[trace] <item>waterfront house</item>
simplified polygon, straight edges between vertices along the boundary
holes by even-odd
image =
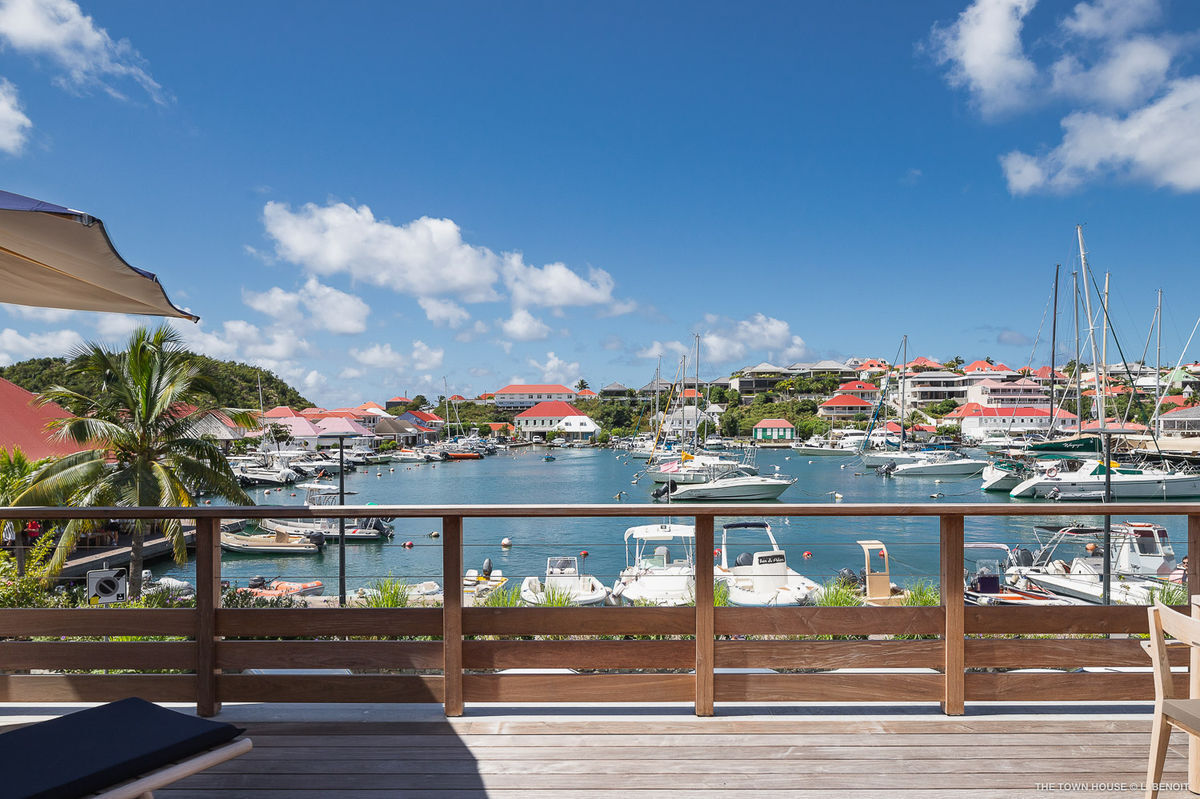
[[[375,428],[376,439],[391,440],[402,446],[413,446],[431,443],[437,440],[437,432],[431,429],[423,427],[403,418],[391,417],[380,419]]]
[[[1160,424],[1163,434],[1178,436],[1193,436],[1200,435],[1200,406],[1191,406],[1189,407],[1178,407],[1173,410],[1163,413],[1160,417]]]
[[[415,424],[438,432],[445,424],[445,420],[433,413],[420,410],[409,410],[397,417],[406,420]]]
[[[88,448],[70,441],[58,441],[46,428],[53,421],[70,417],[69,413],[54,403],[36,405],[36,395],[0,377],[0,447],[11,453],[19,448],[30,460],[71,454]]]
[[[515,434],[516,430],[515,425],[505,422],[489,422],[485,425],[491,430],[492,435],[497,436],[503,436],[510,437]]]
[[[207,438],[215,441],[222,450],[228,452],[233,442],[245,437],[250,431],[246,428],[234,422],[225,414],[218,410],[213,409],[205,411],[195,417],[195,435],[202,438]],[[179,416],[184,416],[197,412],[197,406],[186,404],[179,404]],[[289,419],[298,419],[302,417],[285,417]]]
[[[871,358],[863,361],[854,366],[855,372],[859,375],[865,377],[880,374],[887,373],[891,368],[887,362],[883,360]]]
[[[752,432],[754,440],[759,442],[792,441],[795,437],[795,428],[793,424],[785,419],[764,419],[754,425]]]
[[[819,405],[817,412],[819,417],[834,421],[841,420],[845,421],[852,420],[861,414],[865,416],[869,415],[873,408],[873,404],[859,397],[847,394],[832,397]]]
[[[316,421],[315,426],[320,429],[326,438],[336,435],[345,435],[348,443],[351,446],[374,447],[374,434],[368,429],[351,418],[341,416],[331,415]]]
[[[661,412],[654,417],[652,421],[656,425],[661,425],[664,435],[671,437],[679,437],[690,436],[701,424],[707,424],[715,428],[719,423],[719,414],[713,411],[711,407],[701,411],[696,405],[685,405],[665,414]]]
[[[1050,405],[1050,398],[1039,383],[1026,377],[1012,381],[1004,381],[993,379],[986,379],[967,388],[967,401],[990,407],[1038,407]]]
[[[597,393],[587,388],[585,388],[581,390],[576,395],[578,399],[592,399],[597,397]]]
[[[830,359],[826,359],[816,362],[798,362],[789,365],[786,370],[791,377],[798,377],[815,378],[832,376],[841,379],[849,379],[857,376],[857,368],[848,364]]]
[[[1064,410],[1053,411],[1049,406],[1035,407],[987,407],[972,401],[956,408],[942,417],[944,422],[959,424],[964,438],[981,440],[991,434],[1009,434],[1033,432],[1045,434],[1050,431],[1052,414],[1056,431],[1068,431],[1075,428],[1077,416]]]
[[[248,432],[245,437],[252,438],[259,438],[264,434],[266,425],[276,425],[286,431],[291,440],[286,443],[278,443],[273,449],[306,449],[312,451],[317,449],[318,442],[324,431],[318,426],[316,421],[302,416],[293,416],[289,417],[279,417],[265,420],[263,430]]]
[[[600,431],[601,427],[572,404],[559,400],[541,401],[534,406],[516,415],[515,420],[516,429],[519,436],[526,439],[545,439],[548,432],[554,432],[569,440],[592,440]]]
[[[575,392],[565,386],[557,384],[510,384],[500,389],[495,392],[495,404],[497,408],[506,410],[529,409],[544,401],[556,401],[569,402],[575,399]]]
[[[905,374],[903,383],[906,403],[912,407],[919,407],[951,399],[961,404],[965,402],[968,388],[975,382],[971,377],[953,372],[940,370],[934,370]]]
[[[289,417],[294,417],[299,415],[295,410],[287,406],[280,405],[272,408],[261,413],[261,418],[273,419]]]
[[[834,396],[854,396],[860,399],[873,403],[877,401],[880,393],[879,387],[873,384],[860,380],[854,380],[841,384],[834,393]]]
[[[983,372],[1004,373],[1015,371],[1003,363],[996,364],[983,360],[976,360],[961,369],[966,374],[970,374]]]

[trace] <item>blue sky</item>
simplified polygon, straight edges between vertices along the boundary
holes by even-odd
[[[180,326],[195,349],[269,367],[325,406],[442,389],[471,395],[515,381],[643,384],[662,352],[669,373],[696,333],[703,337],[701,373],[712,377],[743,365],[859,355],[892,358],[906,333],[911,355],[991,357],[1014,365],[1048,360],[1046,310],[1054,264],[1075,262],[1074,224],[1084,223],[1092,267],[1113,273],[1112,315],[1127,351],[1141,354],[1158,287],[1165,290],[1164,358],[1175,360],[1194,323],[1200,177],[1200,7],[1187,2],[983,0],[929,3],[584,4],[178,3],[0,0],[0,187],[101,216],[127,261],[158,273],[172,298],[201,315],[202,324]],[[65,351],[80,340],[119,340],[137,320],[115,315],[34,311],[7,306],[0,313],[0,363]]]

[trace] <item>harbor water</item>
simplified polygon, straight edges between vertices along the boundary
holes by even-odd
[[[509,450],[483,460],[414,465],[396,463],[365,467],[346,475],[347,504],[403,505],[648,503],[654,484],[646,477],[633,482],[646,463],[609,449],[555,449],[555,461],[543,461],[546,449]],[[588,554],[583,569],[610,586],[627,561],[623,533],[629,526],[667,520],[690,524],[686,504],[662,504],[662,515],[648,518],[464,519],[464,567],[479,569],[486,558],[512,580],[545,573],[547,557]],[[759,517],[768,520],[793,569],[821,583],[845,568],[862,569],[864,556],[856,540],[879,539],[889,548],[893,581],[904,585],[918,579],[938,579],[938,518]],[[872,503],[1012,503],[1006,493],[981,492],[979,477],[884,478],[854,458],[808,457],[783,449],[760,449],[756,456],[761,474],[788,474],[799,478],[779,502],[827,504]],[[395,518],[395,536],[388,541],[346,542],[347,589],[353,591],[388,575],[411,582],[441,578],[441,552],[439,519],[409,519]],[[271,556],[222,552],[222,578],[244,585],[252,575],[293,580],[322,579],[327,595],[337,593],[338,545],[331,539],[319,555]],[[1036,547],[1035,525],[1102,524],[1101,517],[979,517],[966,519],[966,540]],[[305,491],[294,487],[250,490],[259,505],[302,504]],[[1186,553],[1186,519],[1177,516],[1139,518],[1165,525],[1178,556]],[[743,532],[727,542],[730,564],[738,553],[767,548],[763,537]],[[181,566],[163,560],[151,566],[154,573],[194,581],[194,563]],[[717,518],[716,541],[720,547],[721,525],[735,518]],[[500,546],[504,538],[512,539],[510,549]]]

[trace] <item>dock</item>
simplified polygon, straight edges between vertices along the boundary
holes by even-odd
[[[85,577],[89,570],[106,568],[105,563],[110,569],[130,564],[132,551],[128,534],[121,534],[116,546],[96,546],[78,547],[69,559],[60,574],[61,579],[77,579]],[[173,549],[170,541],[162,537],[155,537],[146,540],[143,545],[143,563],[147,565],[158,560],[172,557]],[[195,525],[184,525],[184,534],[188,549],[195,549]]]

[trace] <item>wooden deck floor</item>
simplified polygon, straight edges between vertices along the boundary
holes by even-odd
[[[880,797],[999,799],[1070,795],[1079,799],[1141,796],[1149,739],[1148,713],[1069,712],[1040,717],[985,712],[952,719],[932,713],[892,717],[857,712],[852,716],[727,712],[714,718],[610,713],[582,716],[554,708],[541,713],[498,714],[444,721],[242,721],[255,745],[252,753],[155,794],[162,799],[212,799],[235,796],[275,799],[396,797],[528,799],[599,796],[628,798],[712,799],[715,790],[722,796],[863,799]],[[1185,780],[1187,739],[1176,732],[1163,781],[1181,784]],[[1193,796],[1178,788],[1161,792],[1162,797]]]

